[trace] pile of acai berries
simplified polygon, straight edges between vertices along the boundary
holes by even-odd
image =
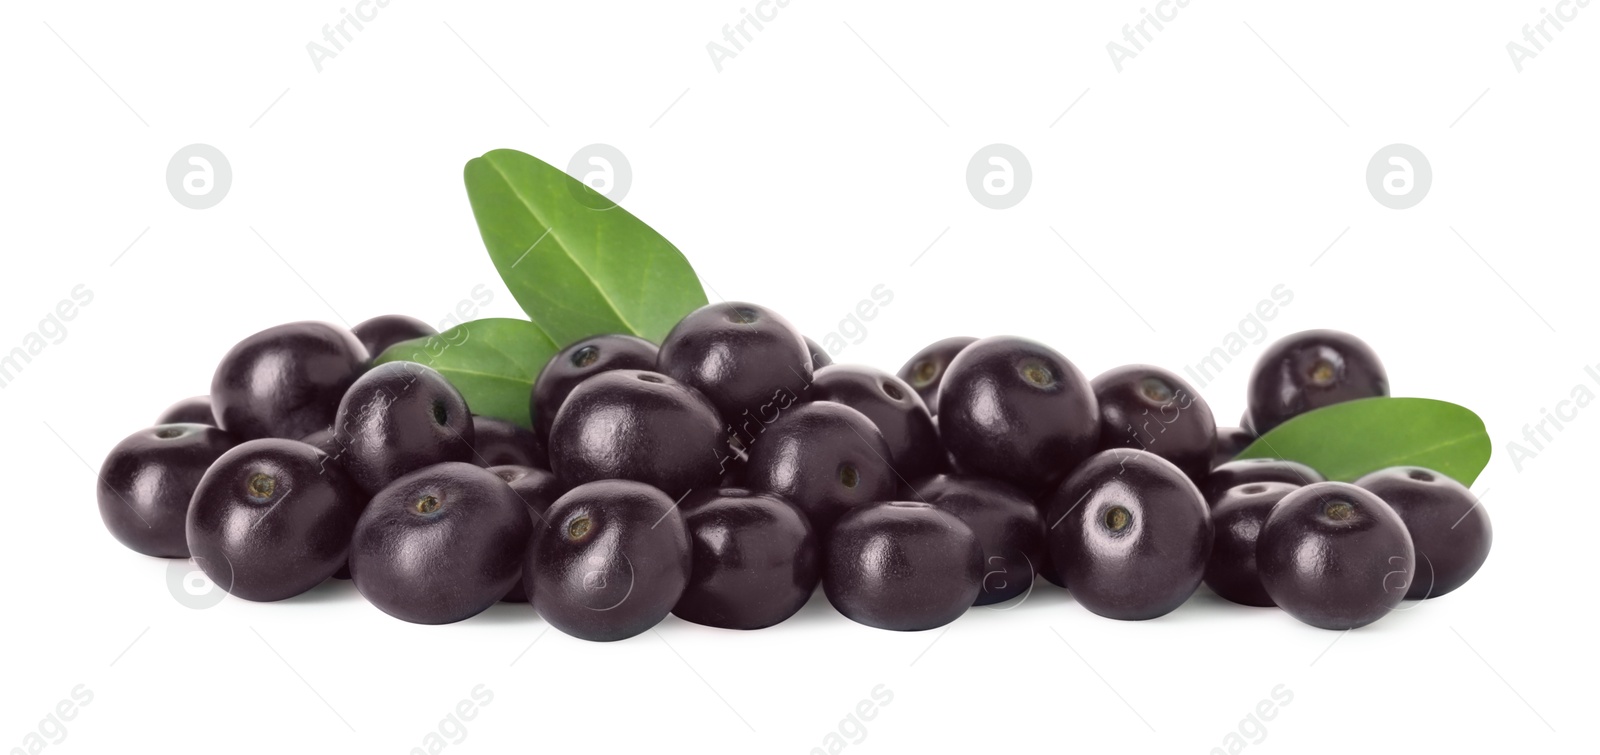
[[[820,584],[831,604],[853,621],[892,630],[923,630],[947,624],[972,606],[1018,599],[1042,576],[1094,613],[1124,621],[1155,618],[1176,609],[1204,582],[1227,601],[1282,609],[1315,626],[1341,630],[1371,623],[1407,599],[1442,595],[1465,583],[1486,559],[1491,537],[1487,515],[1464,486],[1438,472],[1409,466],[1376,471],[1352,483],[1328,482],[1304,463],[1270,459],[1231,460],[1251,440],[1298,414],[1343,401],[1388,395],[1387,376],[1372,349],[1347,333],[1313,330],[1284,338],[1265,351],[1251,375],[1243,426],[1219,429],[1205,401],[1177,374],[1145,364],[1115,368],[1090,381],[1059,352],[1023,337],[950,338],[928,346],[896,373],[837,364],[777,313],[749,303],[717,303],[689,313],[658,345],[629,335],[599,335],[570,344],[540,371],[530,395],[531,428],[473,414],[462,394],[440,372],[418,362],[372,360],[397,342],[439,335],[415,319],[384,315],[348,329],[309,321],[273,327],[238,342],[219,362],[209,396],[182,401],[110,451],[101,470],[97,498],[105,525],[122,544],[151,557],[192,558],[212,581],[238,598],[270,602],[301,594],[331,578],[349,578],[372,605],[406,621],[434,624],[466,620],[500,601],[526,601],[563,633],[591,640],[618,640],[642,633],[671,613],[697,624],[741,630],[773,626],[799,611]],[[451,347],[442,341],[417,350],[420,359]]]

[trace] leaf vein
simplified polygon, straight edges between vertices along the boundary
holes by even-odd
[[[542,217],[534,205],[521,191],[496,161],[484,157],[508,189],[526,209],[536,222],[543,226],[556,243],[557,247],[585,276],[593,284],[593,288],[621,322],[631,333],[638,335],[638,330],[629,321],[604,287],[597,284],[594,274],[583,264],[562,239],[562,234],[557,233],[555,226]]]

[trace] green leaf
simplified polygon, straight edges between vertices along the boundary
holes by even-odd
[[[512,150],[495,150],[467,162],[464,173],[468,195],[484,242],[504,282],[529,318],[561,345],[601,333],[631,334],[659,343],[682,316],[708,302],[703,289],[688,261],[671,243],[640,220],[583,183],[533,156]]]
[[[437,335],[403,342],[390,347],[374,361],[378,364],[397,361],[410,361],[428,366],[442,373],[466,399],[469,409],[475,414],[502,419],[531,428],[529,402],[532,385],[539,372],[559,348],[541,328],[528,321],[503,318],[488,318],[468,322]]]
[[[1284,458],[1310,465],[1331,480],[1351,482],[1368,473],[1392,466],[1421,466],[1444,474],[1470,486],[1487,464],[1493,449],[1483,421],[1472,411],[1448,402],[1427,399],[1381,397],[1340,403],[1294,417],[1253,442],[1237,458]]]

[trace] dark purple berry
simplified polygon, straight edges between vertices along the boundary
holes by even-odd
[[[1100,418],[1092,387],[1072,363],[1049,347],[1026,339],[1002,336],[980,339],[959,352],[946,370],[940,390],[939,426],[942,439],[963,473],[1005,480],[1033,495],[1046,493],[1094,451],[1100,435]]]
[[[873,368],[854,365],[832,365],[816,371],[811,394],[816,401],[830,401],[854,408],[868,417],[878,429],[890,450],[890,460],[901,480],[914,480],[941,470],[945,467],[945,451],[932,418],[921,398],[902,379]]]
[[[1253,606],[1270,606],[1274,605],[1261,583],[1256,563],[1256,552],[1259,532],[1272,508],[1285,496],[1301,486],[1280,482],[1263,482],[1242,485],[1231,488],[1212,504],[1211,512],[1215,532],[1213,549],[1205,571],[1205,582],[1220,596],[1232,602]]]
[[[975,533],[953,515],[925,503],[896,501],[858,508],[841,517],[826,539],[823,583],[826,596],[839,611],[852,620],[872,627],[901,631],[918,631],[940,627],[960,617],[978,599],[983,578],[983,551]]]
[[[186,423],[192,424],[217,425],[213,412],[210,396],[195,396],[172,404],[159,415],[154,424],[158,425]]]
[[[1046,536],[1053,568],[1079,603],[1098,615],[1124,620],[1145,620],[1165,615],[1180,606],[1200,584],[1212,546],[1213,526],[1207,505],[1194,484],[1175,465],[1148,452],[1120,449],[1100,452],[1081,465],[1047,501]]]
[[[544,619],[561,631],[572,636],[593,641],[620,641],[647,631],[665,618],[681,597],[691,573],[691,551],[684,520],[673,499],[646,484],[624,480],[603,480],[578,486],[562,496],[546,511],[546,524],[537,526],[525,562],[524,583],[532,586],[533,605]]]
[[[417,363],[400,361],[377,366],[355,381],[340,403],[334,426],[334,441],[342,448],[337,461],[366,492],[373,494],[401,476],[421,468],[448,461],[464,462],[473,460],[474,426],[467,404],[459,392],[439,372]]]
[[[1256,560],[1262,584],[1274,603],[1301,621],[1325,629],[1343,630],[1365,626],[1385,616],[1403,600],[1414,576],[1416,558],[1412,540],[1402,520],[1386,502],[1363,488],[1341,482],[1325,482],[1304,486],[1287,494],[1270,512],[1259,533]]]
[[[941,474],[918,482],[912,489],[910,498],[926,502],[956,517],[974,531],[983,552],[983,581],[975,605],[988,605],[1012,599],[1028,591],[1045,559],[1043,520],[1035,503],[1018,489],[1006,483],[988,479]]]
[[[543,468],[549,464],[543,444],[533,431],[504,420],[474,415],[472,419],[473,431],[473,454],[469,461],[485,467],[512,465],[538,467]]]
[[[1325,481],[1324,477],[1310,466],[1289,460],[1262,458],[1253,458],[1232,461],[1214,468],[1206,478],[1202,487],[1208,502],[1216,502],[1228,489],[1249,483],[1280,482],[1301,486]]]
[[[941,383],[946,369],[957,353],[978,339],[970,337],[950,337],[935,342],[915,354],[902,366],[897,374],[917,391],[933,415],[938,413],[938,396]]]
[[[1394,467],[1367,474],[1354,484],[1375,494],[1391,506],[1407,527],[1416,551],[1416,573],[1406,594],[1407,599],[1422,599],[1444,595],[1466,583],[1487,559],[1492,541],[1492,530],[1487,512],[1468,488],[1441,473],[1418,467]]]
[[[1389,387],[1385,370],[1376,353],[1363,341],[1350,334],[1333,330],[1312,330],[1298,333],[1282,338],[1266,350],[1256,364],[1249,379],[1246,430],[1263,435],[1294,416],[1345,401],[1389,395]]]
[[[574,388],[589,377],[614,369],[655,370],[658,351],[656,345],[644,339],[629,335],[610,334],[594,336],[574,342],[553,356],[539,373],[530,395],[530,411],[536,435],[542,440],[548,439],[558,411]]]
[[[108,530],[123,545],[145,555],[169,558],[185,558],[190,555],[184,525],[193,493],[210,465],[236,444],[233,436],[208,424],[163,424],[136,432],[118,443],[108,454],[98,474],[97,498],[101,517]]]
[[[726,422],[737,424],[747,412],[756,412],[777,399],[792,402],[805,396],[814,372],[809,349],[803,337],[786,319],[762,306],[741,302],[708,304],[685,316],[663,340],[658,357],[657,370],[703,393],[719,411]]]
[[[346,562],[355,525],[366,499],[358,487],[318,449],[296,440],[260,439],[240,444],[219,457],[205,473],[195,491],[186,519],[186,537],[191,556],[212,582],[236,597],[254,601],[275,601],[299,595],[331,577]]]
[[[695,493],[681,505],[692,553],[691,578],[672,612],[680,618],[708,626],[732,629],[757,629],[775,625],[792,616],[807,602],[820,581],[819,541],[804,515],[793,505],[771,494],[756,494],[740,488]]]
[[[368,353],[352,333],[344,328],[321,322],[298,322],[268,328],[239,342],[222,358],[213,377],[210,395],[217,425],[243,441],[266,437],[298,439],[331,425],[343,394],[367,367]]]
[[[438,331],[420,320],[408,316],[395,314],[373,317],[352,327],[352,332],[360,341],[371,357],[375,359],[392,346],[404,341],[438,335]]]
[[[896,489],[897,479],[889,462],[890,452],[876,426],[861,412],[833,402],[814,402],[789,408],[759,435],[749,440],[749,461],[745,471],[746,484],[754,490],[776,494],[801,508],[819,534],[825,534],[842,514],[853,508],[889,500]]]
[[[671,495],[675,501],[694,489],[715,487],[722,473],[719,452],[723,450],[723,427],[714,408],[697,391],[663,375],[641,370],[612,370],[587,379],[574,389],[559,411],[550,436],[551,470],[568,487],[602,479],[627,479],[645,483]]]
[[[460,462],[444,462],[406,474],[379,491],[362,514],[355,530],[349,565],[357,588],[371,603],[388,614],[412,623],[441,624],[463,620],[482,612],[508,592],[521,576],[522,557],[534,527],[527,507],[500,477],[478,466]]]
[[[1134,448],[1153,453],[1172,462],[1193,479],[1202,479],[1210,469],[1217,438],[1214,417],[1208,405],[1188,383],[1172,372],[1148,365],[1130,365],[1113,369],[1091,380],[1100,414],[1099,449]]]

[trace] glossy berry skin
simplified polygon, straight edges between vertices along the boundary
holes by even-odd
[[[550,471],[533,467],[514,465],[497,465],[487,470],[501,478],[519,497],[528,508],[536,521],[541,519],[552,503],[567,490]]]
[[[554,474],[545,470],[526,466],[503,465],[491,467],[487,470],[506,482],[528,510],[533,527],[543,526],[545,513],[549,507],[565,490],[559,483]],[[500,599],[507,602],[529,602],[522,580],[519,567],[518,582]]]
[[[96,494],[102,520],[113,536],[126,547],[145,555],[168,558],[189,557],[184,523],[192,495],[209,466],[236,443],[231,435],[207,424],[179,423],[159,425],[141,430],[125,438],[109,452],[100,469]]]
[[[332,426],[305,436],[301,441],[316,448],[327,456],[326,464],[337,466],[346,450],[345,446],[338,441],[334,434]],[[333,579],[350,580],[351,576],[347,560],[333,575]]]
[[[1047,501],[1046,521],[1050,524],[1046,537],[1054,569],[1080,604],[1099,615],[1122,620],[1145,620],[1165,615],[1180,606],[1200,585],[1213,542],[1213,525],[1208,507],[1193,483],[1175,465],[1146,451],[1119,449],[1100,452],[1082,464]]]
[[[420,469],[396,479],[374,496],[359,518],[351,547],[350,566],[356,587],[369,602],[390,615],[416,624],[445,624],[472,617],[497,602],[520,579],[522,559],[534,526],[526,506],[499,476],[475,465],[459,462],[445,462]]]
[[[351,331],[362,344],[372,358],[376,358],[393,345],[409,340],[438,335],[438,331],[423,321],[404,315],[393,314],[377,316],[364,321],[353,326]]]
[[[1363,341],[1350,334],[1333,330],[1314,330],[1293,334],[1277,341],[1264,352],[1253,369],[1248,386],[1248,429],[1257,434],[1264,434],[1296,415],[1344,401],[1389,395],[1389,386],[1385,370],[1376,353]]]
[[[551,469],[565,486],[573,487],[601,479],[625,479],[643,482],[671,495],[674,501],[694,489],[716,486],[722,471],[717,452],[723,445],[722,425],[713,407],[696,391],[668,377],[650,371],[618,369],[599,374],[580,384],[562,405],[550,434]]]
[[[729,629],[758,629],[778,624],[796,613],[809,600],[820,580],[820,545],[815,532],[799,509],[778,497],[735,488],[695,493],[681,505],[692,553],[690,578],[672,613],[678,617],[698,624]]]
[[[746,488],[746,473],[749,457],[749,451],[744,442],[754,439],[744,435],[742,430],[734,430],[727,435],[722,446],[718,451],[718,459],[722,472],[720,483],[721,487]],[[764,429],[764,424],[750,426]]]
[[[897,375],[917,391],[933,414],[937,414],[939,389],[946,369],[958,352],[979,339],[964,336],[946,338],[935,342],[913,355],[900,369]]]
[[[1094,451],[1099,439],[1100,421],[1096,400],[1087,379],[1065,357],[1044,345],[1022,338],[1002,336],[980,339],[959,352],[945,371],[939,394],[941,436],[961,472],[1008,481],[1032,495],[1044,494]]]
[[[1217,440],[1215,419],[1208,405],[1189,383],[1170,371],[1149,365],[1129,365],[1112,369],[1094,378],[1091,382],[1100,414],[1099,449],[1134,448],[1151,452],[1175,464],[1194,480],[1202,479],[1210,469]]]
[[[314,447],[294,440],[260,439],[244,442],[223,454],[206,472],[195,491],[186,519],[187,544],[195,562],[213,582],[236,597],[254,601],[275,601],[301,594],[331,577],[346,562],[355,525],[366,499],[354,482]]]
[[[572,343],[552,357],[536,378],[530,397],[530,411],[536,435],[542,440],[548,439],[558,411],[568,396],[577,385],[592,376],[615,369],[656,370],[658,347],[645,339],[629,335],[609,334],[589,337]]]
[[[1325,481],[1324,477],[1310,466],[1297,462],[1282,459],[1252,458],[1232,461],[1214,468],[1207,477],[1202,488],[1208,502],[1215,502],[1230,488],[1250,483],[1283,482],[1301,486]]]
[[[728,423],[738,424],[747,413],[757,414],[774,401],[791,403],[805,395],[814,373],[810,350],[801,334],[786,320],[766,307],[743,302],[709,304],[685,316],[662,341],[657,370],[703,393]]]
[[[1215,532],[1212,552],[1205,571],[1204,581],[1218,595],[1232,602],[1252,606],[1264,607],[1275,605],[1261,583],[1256,563],[1256,549],[1260,530],[1272,508],[1285,496],[1301,486],[1282,482],[1265,482],[1237,486],[1226,491],[1212,505],[1211,512]]]
[[[1338,481],[1310,484],[1289,493],[1271,510],[1258,536],[1257,565],[1264,589],[1276,604],[1301,621],[1325,629],[1342,630],[1364,626],[1383,617],[1404,599],[1415,569],[1415,549],[1403,521],[1386,502],[1365,489]]]
[[[404,474],[441,462],[474,460],[474,424],[466,403],[460,393],[439,372],[417,363],[400,361],[383,364],[373,368],[353,384],[340,403],[333,428],[334,440],[342,448],[338,461],[367,494],[373,494]]]
[[[297,439],[331,425],[343,394],[366,368],[368,353],[352,333],[344,328],[321,322],[299,322],[271,327],[241,340],[223,358],[214,372],[210,395],[217,425],[243,441],[266,437]]]
[[[826,350],[821,347],[818,343],[809,337],[803,337],[807,347],[808,352],[811,356],[814,370],[833,364],[833,360]]]
[[[1492,529],[1486,511],[1469,489],[1441,473],[1418,467],[1393,467],[1368,474],[1353,483],[1373,493],[1391,506],[1407,527],[1416,552],[1416,570],[1405,597],[1409,599],[1424,599],[1449,593],[1467,582],[1487,559],[1492,542]]]
[[[509,465],[545,467],[548,461],[543,445],[533,431],[504,420],[474,415],[471,420],[473,427],[473,454],[469,461],[485,467]]]
[[[1211,463],[1212,469],[1234,460],[1236,456],[1256,440],[1257,436],[1241,427],[1217,427],[1216,432],[1216,443],[1213,451]]]
[[[842,514],[853,508],[889,500],[896,489],[896,478],[889,462],[890,452],[877,428],[862,412],[834,402],[814,402],[789,408],[752,441],[744,477],[748,488],[780,496],[799,507],[819,534],[825,534]]]
[[[315,447],[335,461],[339,460],[344,452],[344,447],[335,436],[332,425],[302,437],[300,441]]]
[[[899,631],[919,631],[940,627],[960,617],[979,597],[983,575],[983,552],[977,536],[957,518],[926,503],[893,501],[859,508],[843,516],[826,539],[823,583],[826,596],[832,605],[851,620],[873,627]]]
[[[812,385],[813,400],[834,402],[856,409],[868,417],[879,430],[890,450],[890,461],[901,480],[915,480],[943,469],[945,465],[945,452],[933,420],[921,398],[900,378],[870,367],[854,365],[833,365],[817,370]]]
[[[154,425],[175,424],[201,424],[215,426],[216,422],[209,396],[195,396],[176,402],[163,411],[156,419]]]
[[[1009,600],[1027,592],[1044,562],[1044,524],[1037,505],[1018,489],[1003,482],[979,478],[940,474],[916,483],[906,499],[922,501],[956,517],[974,531],[983,553],[983,581],[974,605],[989,605]]]
[[[1057,587],[1066,588],[1065,581],[1055,569],[1050,555],[1050,551],[1047,546],[1043,552],[1043,560],[1038,570],[1038,574],[1051,584]]]
[[[667,616],[683,593],[691,571],[690,542],[681,512],[668,495],[643,483],[624,480],[603,480],[578,486],[556,500],[545,516],[548,524],[537,526],[525,562],[524,581],[533,588],[533,605],[547,622],[568,635],[592,641],[617,641],[648,631]]]

